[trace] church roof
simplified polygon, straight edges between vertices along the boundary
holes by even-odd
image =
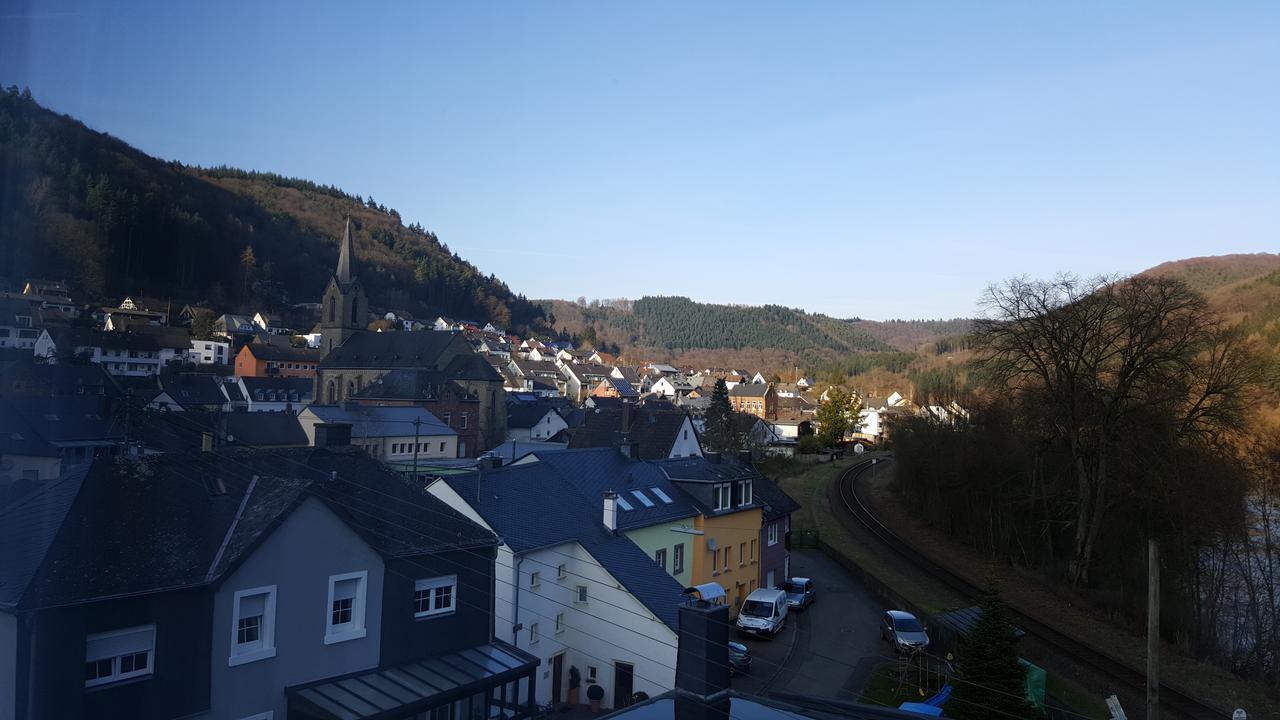
[[[408,368],[445,369],[437,366],[441,357],[452,342],[457,341],[464,345],[467,352],[471,352],[470,346],[452,333],[430,331],[408,332],[364,332],[357,332],[323,358],[320,364],[320,368]]]
[[[336,275],[338,282],[343,285],[351,283],[351,262],[353,253],[352,249],[351,226],[350,217],[347,216],[344,236],[340,246],[340,252]]]

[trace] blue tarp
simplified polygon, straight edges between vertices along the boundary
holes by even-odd
[[[924,703],[909,702],[900,704],[898,709],[915,714],[930,717],[941,717],[943,711],[940,707]]]

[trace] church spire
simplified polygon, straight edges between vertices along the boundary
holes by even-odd
[[[337,279],[339,283],[346,284],[351,282],[351,266],[352,246],[350,217],[347,216],[344,236],[340,248],[340,252],[337,270]]]

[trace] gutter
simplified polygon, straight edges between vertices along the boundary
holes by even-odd
[[[513,646],[518,647],[518,633],[522,626],[519,620],[519,602],[521,586],[520,579],[520,568],[525,560],[524,553],[520,553],[517,561],[513,563],[513,580],[514,592],[513,596],[512,641]],[[513,559],[517,556],[513,555]]]
[[[258,481],[258,475],[254,474],[235,515],[209,568],[206,573],[205,582],[210,582],[223,556],[231,538],[241,519],[245,509]]]

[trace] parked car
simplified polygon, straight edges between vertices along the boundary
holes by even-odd
[[[749,672],[752,660],[750,652],[746,645],[731,640],[728,644],[729,652],[730,674],[746,674]]]
[[[737,618],[737,629],[740,634],[746,634],[773,637],[784,628],[788,609],[786,594],[781,589],[772,589],[760,588],[750,593],[744,601]]]
[[[813,604],[816,598],[816,587],[810,578],[794,577],[784,583],[782,589],[786,593],[788,605],[791,609],[802,610]]]
[[[930,640],[924,627],[914,615],[905,611],[889,610],[884,613],[880,621],[880,631],[882,639],[891,643],[895,652],[924,652],[929,646]]]

